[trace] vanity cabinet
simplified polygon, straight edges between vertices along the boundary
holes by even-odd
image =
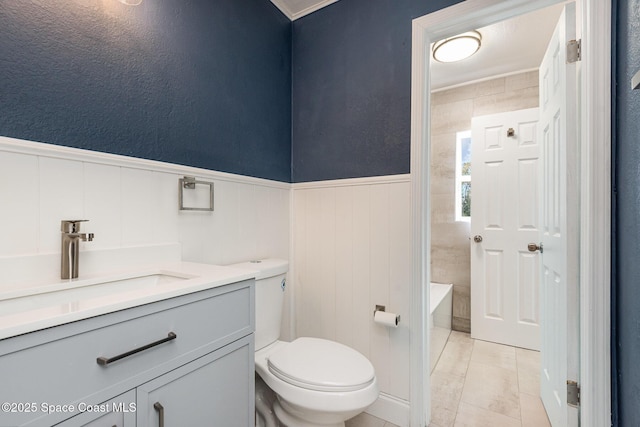
[[[0,391],[0,401],[28,404],[31,411],[0,412],[0,425],[33,426],[159,426],[163,414],[165,426],[249,426],[254,418],[254,280],[246,280],[115,312],[6,339],[0,341],[0,378],[4,379]]]
[[[215,426],[242,427],[249,426],[254,416],[252,407],[246,398],[254,399],[253,378],[247,371],[254,353],[249,341],[245,339],[236,342],[147,383],[137,388],[137,427],[180,426]],[[238,373],[243,373],[240,379]]]
[[[58,427],[136,427],[136,395],[135,390],[131,390],[125,393],[98,405],[94,405],[89,408],[83,413],[73,417],[68,420],[56,425]]]

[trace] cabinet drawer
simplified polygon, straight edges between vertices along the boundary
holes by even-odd
[[[99,316],[103,326],[8,354],[0,358],[0,378],[4,379],[0,392],[0,401],[27,403],[35,403],[38,410],[30,413],[0,413],[0,425],[50,425],[78,413],[48,414],[41,410],[43,404],[56,405],[80,403],[98,403],[192,360],[251,333],[253,329],[253,287],[248,283],[232,285],[229,291],[220,293],[222,288],[216,288],[218,295],[197,298],[193,294],[144,306]],[[172,331],[176,338],[105,365],[97,364],[97,358],[112,358],[166,337]],[[149,312],[149,306],[159,309]],[[92,318],[81,322],[90,323]]]

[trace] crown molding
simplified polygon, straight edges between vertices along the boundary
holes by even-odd
[[[287,5],[285,0],[271,0],[272,3],[286,16],[292,21],[301,18],[338,1],[339,0],[323,0],[311,6],[296,12],[292,11]]]

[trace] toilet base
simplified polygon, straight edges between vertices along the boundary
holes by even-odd
[[[287,427],[346,427],[344,422],[337,423],[323,424],[314,423],[304,420],[293,415],[285,411],[281,406],[279,401],[273,402],[273,409],[278,419],[282,426]]]

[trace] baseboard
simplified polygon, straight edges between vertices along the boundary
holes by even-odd
[[[401,427],[409,427],[410,423],[410,406],[408,401],[383,393],[380,393],[379,397],[365,412],[371,415]]]

